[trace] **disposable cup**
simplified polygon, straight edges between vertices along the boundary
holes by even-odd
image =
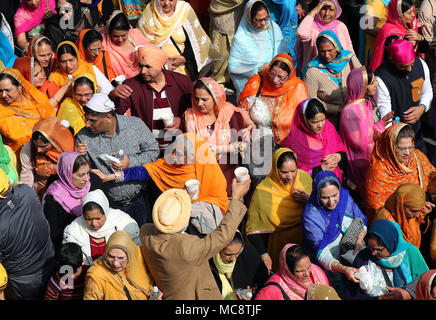
[[[200,181],[196,179],[191,179],[185,182],[185,186],[188,192],[189,193],[196,192],[192,198],[191,200],[196,200],[198,199],[199,191]]]

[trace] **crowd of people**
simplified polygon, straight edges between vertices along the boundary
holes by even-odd
[[[0,7],[0,295],[2,300],[436,300],[436,126],[434,93],[436,88],[436,0],[318,0],[2,0]]]

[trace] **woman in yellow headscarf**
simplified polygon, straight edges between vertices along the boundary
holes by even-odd
[[[51,105],[47,96],[32,85],[25,79],[18,70],[9,68],[4,70],[0,74],[0,93],[2,93],[0,97],[0,132],[4,138],[8,146],[19,155],[19,150],[25,143],[29,141],[32,134],[32,129],[35,123],[43,119],[55,116],[55,111]]]
[[[116,231],[111,235],[106,246],[106,250],[104,255],[94,262],[87,272],[85,283],[84,300],[147,300],[152,290],[153,281],[147,268],[140,248],[132,239],[129,233],[125,231]]]
[[[181,0],[171,1],[151,0],[144,9],[138,23],[138,29],[140,29],[151,45],[160,46],[168,55],[168,69],[190,76],[192,81],[197,80],[200,72],[205,66],[209,66],[210,62],[218,57],[218,53],[211,45],[211,41],[209,37],[203,29],[194,11],[189,3]]]
[[[256,188],[249,207],[246,228],[247,238],[262,254],[262,259],[269,270],[276,271],[279,265],[279,254],[285,244],[290,243],[302,244],[303,240],[303,229],[301,225],[301,215],[312,190],[312,179],[309,174],[302,170],[298,169],[296,155],[291,149],[285,148],[280,148],[273,153],[271,171],[261,182]]]
[[[58,121],[66,120],[68,121],[76,134],[85,126],[85,121],[83,108],[89,101],[97,91],[97,83],[95,79],[91,74],[87,73],[79,73],[75,79],[72,85],[73,91],[73,98],[67,97],[62,103],[58,111],[57,115]]]

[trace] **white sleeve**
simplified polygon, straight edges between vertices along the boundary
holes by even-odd
[[[98,68],[94,65],[93,64],[93,68],[96,76],[97,85],[100,86],[101,90],[101,93],[105,93],[106,95],[110,95],[109,94],[114,88],[110,82]]]
[[[388,89],[384,83],[382,79],[376,76],[376,80],[378,83],[378,87],[377,85],[375,96],[375,100],[381,116],[382,117],[392,111],[392,108],[390,94]]]
[[[433,90],[430,79],[430,73],[429,68],[425,61],[424,61],[420,58],[419,58],[422,63],[422,64],[424,71],[424,82],[422,90],[422,94],[419,105],[420,104],[425,106],[425,112],[429,111],[430,107],[431,107],[431,103],[433,99]]]

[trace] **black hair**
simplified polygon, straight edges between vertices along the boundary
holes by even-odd
[[[227,246],[234,245],[232,244],[240,243],[242,246],[243,244],[242,234],[240,232],[236,231],[233,239]]]
[[[111,21],[108,27],[110,33],[115,30],[122,30],[126,31],[130,30],[130,25],[128,19],[124,13],[123,12],[118,14],[117,14]]]
[[[339,190],[340,188],[340,186],[337,181],[334,181],[330,180],[326,182],[322,185],[321,189],[322,189],[328,186],[333,185],[337,187]]]
[[[87,32],[86,32],[83,38],[82,42],[84,47],[87,48],[93,43],[97,41],[103,41],[103,37],[102,37],[101,33],[100,33],[93,29],[91,29]]]
[[[401,6],[401,10],[403,14],[404,13],[408,10],[413,6],[415,5],[413,1],[411,0],[402,0]]]
[[[288,76],[291,74],[291,70],[289,66],[285,63],[284,62],[279,60],[275,60],[271,65],[269,71],[271,71],[274,66],[278,67],[284,71],[287,72]]]
[[[277,161],[277,168],[281,168],[284,163],[288,161],[295,161],[296,165],[297,164],[297,160],[295,156],[294,152],[288,151],[283,153],[279,156],[279,157]]]
[[[91,114],[93,116],[105,117],[107,114],[111,114],[111,115],[115,116],[116,114],[115,110],[113,110],[109,112],[106,113],[98,112],[95,111],[86,106],[84,106],[83,109],[84,113],[87,114]]]
[[[309,102],[306,109],[305,114],[306,119],[309,120],[313,118],[319,113],[327,114],[325,109],[324,106],[321,101],[316,98],[312,98]]]
[[[66,43],[65,43],[58,48],[57,52],[58,60],[64,54],[70,54],[75,57],[77,58],[77,54],[74,48],[70,44]]]
[[[82,210],[83,214],[84,214],[89,211],[95,210],[96,209],[100,210],[100,211],[104,216],[105,214],[105,213],[103,209],[98,203],[91,201],[89,202],[87,202],[82,208]]]
[[[323,35],[321,35],[317,37],[316,42],[316,48],[319,49],[319,47],[321,44],[328,43],[332,44],[334,47],[334,45],[331,40]]]
[[[415,133],[412,127],[408,124],[406,124],[403,128],[402,127],[398,133],[396,140],[396,144],[398,144],[399,140],[403,138],[412,138],[413,141],[415,141]]]
[[[436,286],[436,277],[434,277],[432,282],[430,286],[430,291],[431,293]]]
[[[10,75],[6,73],[0,73],[0,81],[2,80],[9,79],[12,83],[13,85],[17,87],[21,86],[20,82],[17,79]]]
[[[77,172],[78,169],[85,165],[91,166],[89,162],[83,154],[82,154],[78,156],[77,156],[74,162],[73,167],[73,173]]]
[[[372,82],[374,77],[374,74],[371,69],[367,68],[365,68],[366,73],[367,73],[368,80],[368,84],[369,86]]]
[[[261,1],[257,1],[252,5],[250,13],[251,15],[251,19],[254,19],[255,15],[260,11],[263,9],[265,9],[268,13],[269,11],[269,10],[265,3]]]
[[[386,246],[383,240],[378,236],[372,233],[368,233],[365,237],[364,239],[366,244],[368,244],[368,240],[373,239],[376,241],[377,245],[384,247],[386,247]]]
[[[304,247],[300,245],[296,244],[288,248],[286,252],[286,263],[289,269],[292,273],[294,273],[296,264],[302,259],[305,257],[309,257],[310,260],[310,251]]]
[[[74,83],[73,89],[76,90],[77,87],[81,85],[88,85],[94,93],[95,91],[94,83],[88,78],[83,76],[84,77],[80,77],[75,80]]]
[[[201,81],[196,81],[193,87],[194,91],[196,90],[194,89],[203,89],[207,91],[209,95],[213,96],[208,87]]]
[[[79,267],[82,266],[83,260],[83,255],[81,247],[76,243],[63,243],[60,248],[56,255],[56,260],[59,267],[66,266],[71,266],[75,273]],[[64,272],[63,273],[67,273],[67,270]]]
[[[39,140],[43,142],[44,143],[50,143],[50,142],[41,132],[37,131],[36,131],[34,132],[33,133],[31,139],[33,143]]]

